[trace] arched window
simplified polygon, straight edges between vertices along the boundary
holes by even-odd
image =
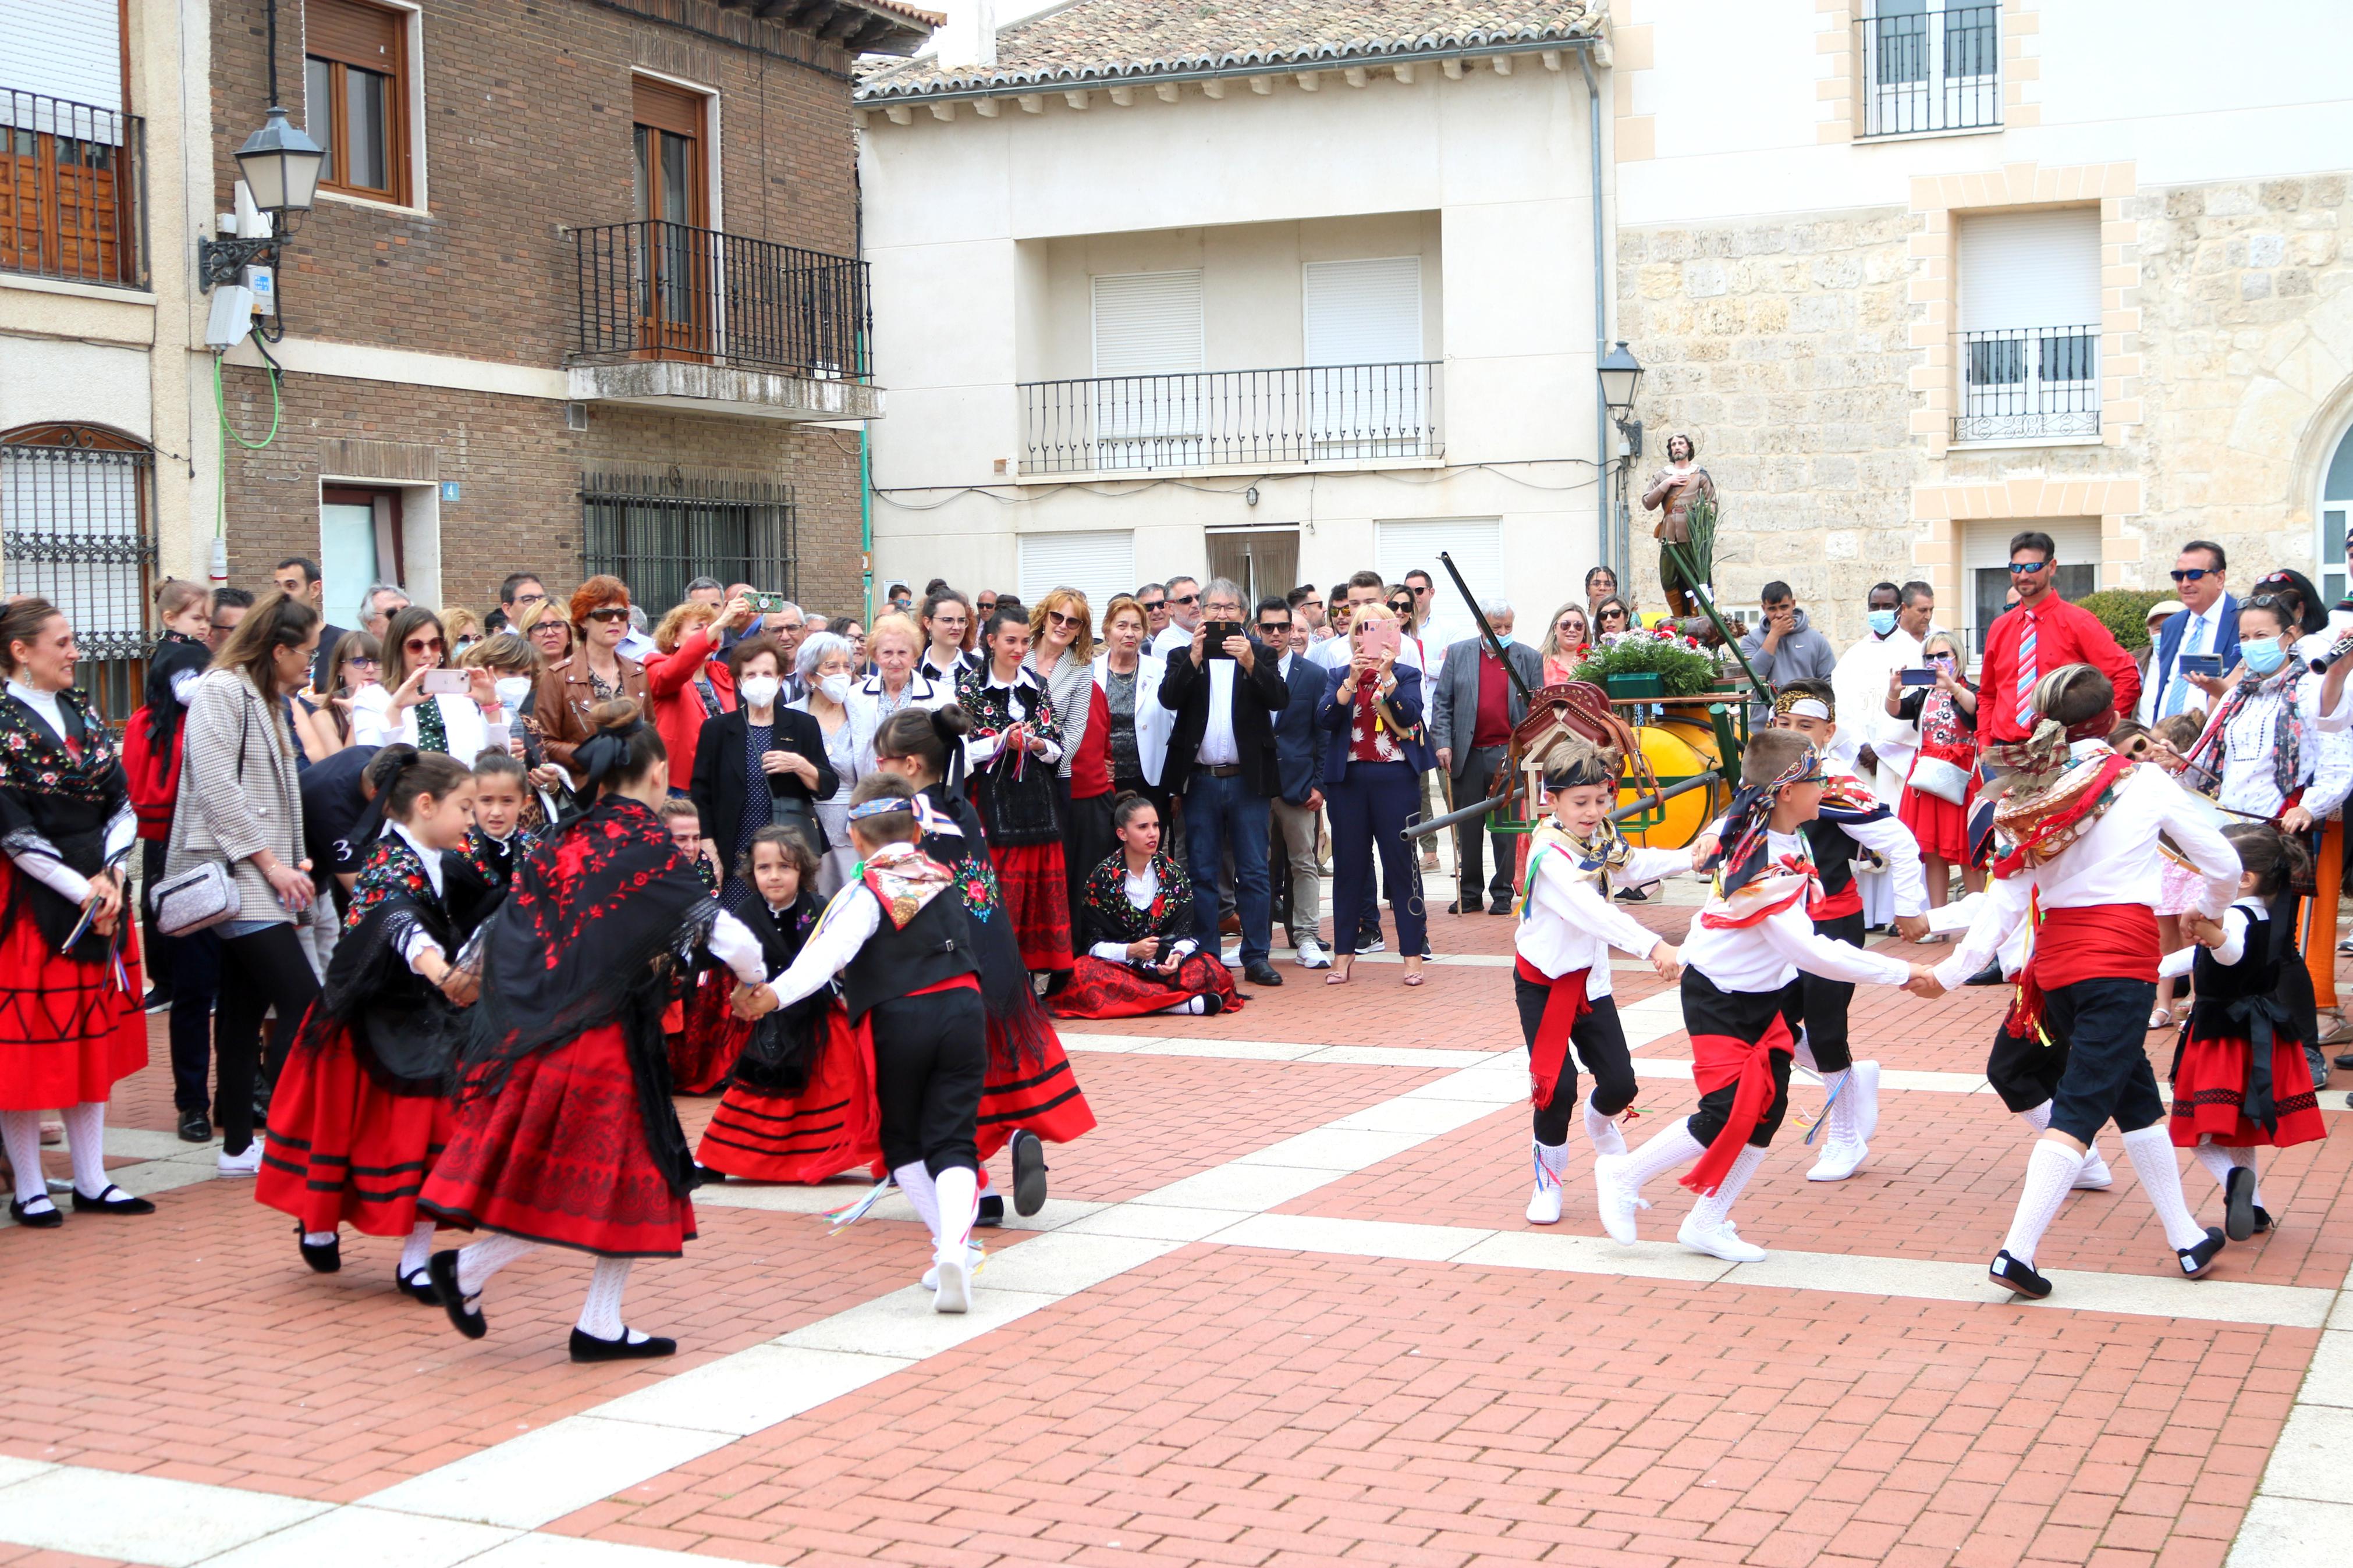
[[[2349,428],[2340,437],[2323,475],[2320,501],[2316,510],[2320,532],[2315,554],[2323,564],[2318,587],[2332,605],[2347,597],[2348,525],[2353,525],[2353,428]]]
[[[0,568],[8,593],[45,596],[68,614],[83,659],[76,682],[95,696],[104,715],[119,724],[137,705],[148,640],[149,588],[156,559],[152,517],[153,450],[135,438],[101,427],[52,423],[0,432]]]

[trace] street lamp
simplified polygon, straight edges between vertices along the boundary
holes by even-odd
[[[1625,340],[1619,340],[1613,348],[1599,361],[1597,367],[1603,400],[1629,446],[1628,458],[1639,458],[1642,452],[1641,422],[1631,418],[1636,390],[1645,367],[1630,353]]]
[[[250,135],[234,155],[254,205],[270,217],[270,234],[221,238],[199,237],[199,288],[203,290],[238,280],[245,268],[265,259],[276,264],[280,242],[294,226],[293,220],[311,209],[326,153],[305,132],[291,125],[283,108],[272,103],[263,126]]]

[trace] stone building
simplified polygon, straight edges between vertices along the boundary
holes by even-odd
[[[2233,12],[2239,36],[2274,40],[2256,58],[2184,46],[2212,21],[2207,7],[2104,0],[1762,0],[1735,8],[1683,0],[1613,0],[1614,331],[1647,366],[1636,410],[1646,428],[1637,487],[1672,430],[1691,429],[1725,500],[1717,585],[1727,604],[1751,605],[1762,581],[1786,577],[1837,640],[1857,637],[1869,584],[1919,574],[1938,589],[1941,623],[1975,632],[2000,601],[2007,537],[2029,526],[2052,532],[2074,570],[2062,586],[2163,586],[2179,542],[2204,536],[2227,547],[2234,583],[2286,565],[2343,592],[2347,512],[2353,498],[2353,268],[2346,263],[2353,109],[2337,66],[2353,36],[2342,8],[2315,0],[2263,0]],[[1638,513],[1635,558],[1651,561]]]

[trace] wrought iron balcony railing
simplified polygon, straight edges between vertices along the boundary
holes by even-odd
[[[1911,0],[1912,9],[1893,12],[1896,0],[1878,0],[1879,15],[1858,20],[1865,138],[1943,131],[1998,128],[2001,122],[2000,5],[1947,5],[1941,11],[1928,11],[1923,0]]]
[[[648,220],[572,229],[576,257],[577,324],[573,363],[590,363],[672,359],[829,379],[866,380],[861,339],[871,324],[866,262],[677,223]]]
[[[1438,362],[1400,363],[1134,375],[1024,383],[1024,475],[1236,466],[1442,457]]]
[[[0,87],[0,271],[76,282],[138,289],[147,287],[143,119],[120,111]]]
[[[2101,429],[2097,325],[2084,325],[1966,331],[1960,334],[1961,406],[1953,426],[1954,441],[2000,441],[2097,436]]]

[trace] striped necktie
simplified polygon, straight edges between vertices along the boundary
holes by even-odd
[[[2189,686],[2187,678],[2182,674],[2179,661],[2181,658],[2203,652],[2202,644],[2205,634],[2205,625],[2201,618],[2193,616],[2173,668],[2160,717],[2172,717],[2183,710]]]
[[[2037,638],[2036,617],[2031,611],[2021,611],[2025,618],[2020,643],[2015,720],[2020,729],[2031,732],[2033,726],[2032,695],[2037,678]]]

